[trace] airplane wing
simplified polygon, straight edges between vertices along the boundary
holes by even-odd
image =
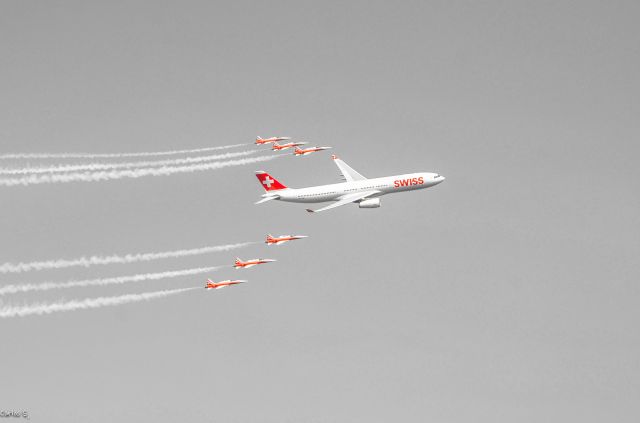
[[[363,180],[368,179],[353,169],[343,161],[334,155],[332,157],[334,161],[338,167],[341,173],[344,180],[348,182]]]
[[[347,195],[343,196],[341,199],[330,205],[319,209],[313,210],[311,209],[307,209],[308,212],[319,212],[327,210],[365,199],[381,192],[373,189],[372,191],[361,192]]]

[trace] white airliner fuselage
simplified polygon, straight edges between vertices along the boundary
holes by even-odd
[[[307,210],[311,211],[322,211],[351,203],[358,203],[361,208],[376,208],[380,206],[380,197],[387,194],[416,190],[432,187],[444,181],[444,176],[434,173],[422,172],[375,178],[367,179],[334,156],[334,160],[340,169],[346,182],[303,188],[288,188],[263,171],[257,172],[257,176],[267,192],[261,196],[264,198],[257,203],[261,203],[270,200],[276,200],[299,203],[315,203],[333,201],[336,203],[317,210]]]
[[[347,194],[362,193],[374,190],[380,192],[374,195],[369,196],[369,198],[379,197],[386,194],[401,192],[427,188],[439,184],[445,179],[443,176],[433,173],[413,173],[393,176],[368,179],[360,181],[347,182],[303,188],[288,188],[278,191],[279,196],[278,200],[291,202],[304,203],[315,203],[339,200],[343,196]],[[270,196],[267,192],[263,197]],[[411,185],[411,181],[416,182]]]

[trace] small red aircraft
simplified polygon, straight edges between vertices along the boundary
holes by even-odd
[[[272,146],[272,150],[276,151],[283,150],[294,147],[296,147],[307,144],[306,142],[292,142],[284,144],[279,144],[278,142],[274,142]]]
[[[208,278],[206,286],[205,284],[205,289],[220,289],[229,286],[242,283],[247,282],[246,280],[227,280],[219,282],[213,282],[210,278],[209,280]]]
[[[252,267],[256,265],[272,262],[274,262],[277,260],[271,259],[251,259],[246,261],[242,261],[240,258],[236,258],[234,265],[235,269],[248,268]]]
[[[309,236],[299,235],[281,235],[277,237],[273,237],[273,236],[269,234],[266,238],[266,242],[268,246],[273,245],[279,245],[286,242],[299,239],[306,238]]]
[[[312,153],[329,149],[333,148],[331,147],[320,147],[316,146],[316,147],[307,148],[305,149],[301,149],[297,147],[295,148],[294,153],[295,156],[304,156]]]
[[[289,137],[273,137],[265,139],[264,139],[257,135],[255,143],[257,145],[266,144],[289,140],[292,139]]]

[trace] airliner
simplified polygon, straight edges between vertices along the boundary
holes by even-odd
[[[307,209],[311,213],[324,211],[352,203],[357,203],[360,208],[380,208],[380,197],[386,194],[417,190],[432,187],[444,181],[445,177],[436,173],[423,172],[368,179],[353,169],[334,154],[332,158],[338,167],[345,182],[326,185],[294,189],[286,186],[264,171],[257,171],[256,175],[266,192],[256,204],[274,200],[299,203],[317,203],[333,201],[330,205],[315,210]]]

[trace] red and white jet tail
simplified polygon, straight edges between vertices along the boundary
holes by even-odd
[[[268,234],[266,238],[266,242],[268,246],[275,245],[279,245],[288,241],[289,240],[281,240],[279,236],[278,238],[272,236],[271,234]]]
[[[286,186],[278,181],[266,172],[262,171],[256,171],[256,175],[266,192],[273,191],[281,190],[287,188]]]

